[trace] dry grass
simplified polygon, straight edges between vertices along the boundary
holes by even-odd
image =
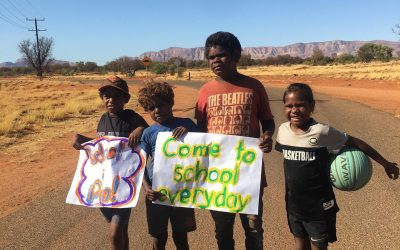
[[[33,154],[41,150],[44,143],[56,138],[63,137],[74,132],[86,133],[95,130],[102,108],[101,101],[98,97],[97,90],[98,85],[92,84],[82,84],[87,80],[103,80],[105,75],[78,75],[73,77],[57,76],[50,76],[39,82],[34,76],[28,76],[12,78],[0,78],[0,96],[1,100],[0,107],[0,148],[4,148],[3,153],[13,153],[24,152],[24,154]],[[295,65],[291,66],[264,66],[239,68],[240,72],[252,76],[288,76],[333,78],[358,80],[363,79],[390,81],[400,81],[400,60],[386,63],[355,64],[328,66]],[[204,69],[191,69],[184,72],[181,78],[168,75],[157,75],[143,71],[137,71],[135,79],[154,78],[161,80],[184,80],[188,78],[189,70],[193,80],[204,80],[215,77],[209,68]],[[138,109],[136,97],[133,96],[127,107],[136,110]],[[119,75],[124,78],[124,75]]]
[[[304,65],[280,66],[261,66],[239,67],[239,71],[244,74],[251,76],[284,76],[317,77],[328,78],[347,79],[360,80],[364,79],[373,80],[388,80],[392,81],[396,80],[400,80],[400,61],[393,61],[385,63],[379,62],[367,63],[361,63],[342,65],[316,66]],[[189,70],[193,80],[200,80],[212,78],[214,74],[207,68],[203,69],[190,69],[185,71],[183,77],[180,79],[187,79]],[[176,79],[176,76],[166,76],[165,79]],[[145,72],[138,72],[137,76],[145,76]]]
[[[361,80],[387,80],[391,81],[400,80],[400,61],[393,61],[385,63],[383,62],[360,63],[341,65],[316,66],[304,65],[278,66],[259,66],[239,67],[239,71],[244,74],[251,76],[294,76],[332,78],[338,79]],[[215,77],[209,68],[205,68],[201,69],[187,69],[180,78],[176,75],[172,76],[168,74],[162,75],[157,75],[151,72],[147,72],[143,70],[136,71],[136,76],[133,78],[140,78],[144,79],[148,77],[151,78],[165,81],[172,80],[183,80],[188,79],[189,71],[192,80],[203,80]],[[79,74],[81,75],[69,76],[53,76],[49,79],[56,80],[66,81],[73,80],[79,81],[84,80],[101,80],[105,78],[105,75],[99,75]],[[120,75],[123,79],[127,77],[123,75]]]
[[[34,154],[40,150],[44,142],[61,137],[68,133],[72,132],[76,129],[81,129],[85,132],[95,129],[95,122],[90,121],[92,114],[101,107],[101,101],[95,88],[85,90],[81,88],[80,84],[74,81],[66,82],[58,82],[46,79],[42,81],[26,78],[19,78],[11,80],[0,79],[0,97],[2,101],[0,105],[0,148],[4,148],[3,153],[15,153],[22,152],[26,155]]]
[[[394,61],[386,63],[378,62],[366,64],[359,63],[355,64],[342,65],[320,66],[297,65],[291,66],[251,67],[241,70],[243,73],[251,75],[284,76],[290,76],[295,75],[299,76],[312,77],[335,78],[360,80],[364,79],[373,80],[400,80],[400,61]]]
[[[35,77],[19,77],[17,78],[6,78],[0,79],[0,98],[2,101],[0,105],[0,148],[4,149],[1,153],[10,154],[15,154],[22,153],[25,157],[40,152],[46,142],[74,133],[87,133],[95,130],[103,108],[102,102],[98,95],[98,85],[94,84],[84,84],[79,80],[74,80],[76,78],[55,80],[54,77],[46,78],[42,81],[36,80]],[[127,107],[128,108],[137,109],[137,97],[133,95]]]
[[[58,91],[47,91],[43,88],[47,83],[33,83],[30,87],[34,89],[26,89],[15,85],[19,83],[12,82],[7,84],[7,87],[3,87],[0,91],[0,98],[4,101],[0,108],[0,136],[11,136],[20,134],[27,130],[31,131],[40,126],[48,126],[57,121],[62,121],[82,115],[92,114],[101,104],[101,100],[98,97],[97,90],[81,91],[72,90]]]

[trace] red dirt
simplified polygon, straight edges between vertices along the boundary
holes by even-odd
[[[48,142],[44,148],[49,149],[41,155],[36,155],[28,161],[25,158],[24,164],[17,164],[15,158],[12,162],[9,157],[18,157],[15,155],[6,155],[0,152],[0,168],[2,172],[0,178],[0,215],[0,219],[15,211],[44,194],[45,193],[61,187],[66,183],[70,183],[75,172],[78,156],[78,152],[72,148],[71,144],[72,140],[72,134],[69,134],[55,141]],[[180,109],[174,109],[174,113],[179,116],[188,116],[187,113],[191,112],[195,104],[197,94],[197,90],[186,87],[178,87],[174,89],[175,94],[178,98],[175,99],[176,106]],[[149,116],[140,110],[138,110],[148,123],[151,123]],[[75,85],[80,89],[84,90],[83,86],[87,86],[86,89],[90,88],[94,88],[93,85]],[[130,89],[132,93],[137,93],[137,86]],[[95,136],[94,132],[88,136]],[[187,98],[189,96],[194,98]]]
[[[375,109],[381,110],[392,114],[396,117],[400,117],[400,81],[365,80],[332,79],[330,78],[325,79],[321,78],[281,77],[258,77],[266,86],[284,88],[289,84],[293,82],[302,82],[310,84],[315,91],[337,97],[354,101],[365,104]]]

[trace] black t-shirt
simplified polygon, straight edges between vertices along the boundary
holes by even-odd
[[[102,116],[98,124],[97,131],[97,136],[99,137],[109,135],[109,136],[128,137],[131,132],[139,126],[148,127],[148,125],[144,119],[138,114],[132,110],[128,109],[124,109],[116,114],[109,114],[109,112],[105,112]]]

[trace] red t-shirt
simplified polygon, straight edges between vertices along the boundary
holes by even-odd
[[[266,120],[273,119],[267,94],[263,85],[257,80],[246,76],[244,84],[236,85],[229,83],[212,80],[203,85],[199,92],[195,116],[199,124],[206,124],[207,132],[212,133],[253,137],[260,137],[260,120]]]
[[[233,84],[226,82],[220,82],[216,80],[212,80],[203,85],[199,91],[195,114],[198,124],[206,124],[206,132],[211,133],[253,137],[257,138],[260,137],[260,121],[273,119],[269,103],[268,96],[264,87],[259,81],[253,78],[245,76],[244,83],[237,84]],[[263,187],[267,186],[264,165],[262,165],[261,186]]]

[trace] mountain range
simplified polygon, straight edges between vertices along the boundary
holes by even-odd
[[[252,59],[264,59],[268,57],[274,57],[280,55],[287,55],[304,58],[310,57],[315,49],[319,49],[327,56],[346,54],[352,54],[354,55],[361,46],[367,43],[371,43],[383,45],[393,48],[393,56],[400,56],[400,42],[380,40],[366,41],[351,41],[336,40],[332,41],[303,43],[297,43],[285,46],[277,47],[268,46],[252,47],[244,47],[242,54],[246,54],[250,55]],[[160,51],[146,52],[140,55],[138,58],[148,57],[154,61],[166,61],[174,57],[180,57],[189,60],[204,60],[204,47],[188,48],[171,47]],[[27,62],[23,59],[18,59],[15,63],[9,62],[0,63],[0,68],[5,67],[10,68],[15,67],[28,66]],[[71,66],[75,64],[72,62],[56,60],[52,63],[60,64],[69,63]]]
[[[6,62],[0,63],[0,68],[7,68],[22,67],[26,67],[29,65],[27,60],[23,58],[19,58],[21,59],[17,59],[14,63],[12,62]],[[54,60],[50,63],[55,64],[68,64],[71,66],[75,65],[75,63],[74,62],[70,62],[61,60]]]
[[[252,59],[264,59],[268,57],[274,57],[280,55],[289,55],[293,57],[298,57],[305,58],[310,57],[315,49],[319,49],[327,56],[346,54],[355,54],[361,46],[367,43],[371,43],[383,45],[393,48],[393,56],[400,56],[400,42],[379,40],[369,41],[350,41],[337,40],[333,41],[303,43],[298,43],[280,47],[265,46],[259,47],[247,47],[243,48],[242,54],[246,54],[250,55]],[[154,61],[166,61],[173,57],[181,57],[188,60],[204,60],[204,47],[190,48],[184,48],[173,47],[155,52],[146,52],[140,55],[139,58],[146,56],[150,58]]]

